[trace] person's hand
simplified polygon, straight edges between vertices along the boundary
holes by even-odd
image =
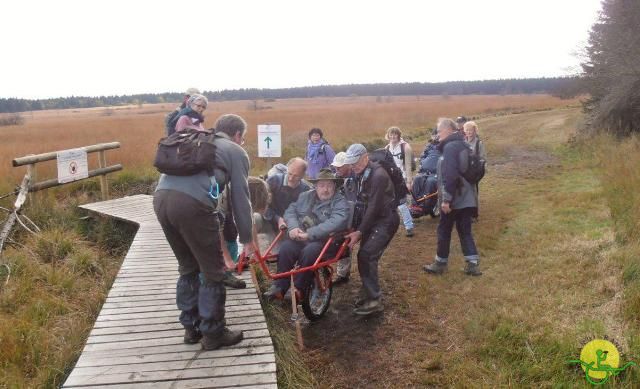
[[[362,233],[359,231],[355,231],[346,235],[345,238],[346,238],[350,239],[349,246],[351,248],[352,248],[360,241],[362,237]]]
[[[278,220],[278,228],[281,229],[286,229],[287,227],[285,220],[281,217],[279,217]]]
[[[255,253],[256,249],[254,243],[255,242],[249,242],[242,244],[244,245],[243,249],[245,253],[246,256],[249,257]]]
[[[297,240],[300,233],[302,233],[302,230],[299,228],[295,228],[290,231],[289,230],[289,235],[290,239],[295,240]]]
[[[297,240],[302,241],[307,241],[309,238],[309,236],[307,232],[302,232],[298,234]]]
[[[412,190],[412,184],[408,182],[407,181],[406,186],[409,192],[413,191]]]
[[[443,202],[441,206],[441,209],[442,213],[447,214],[451,212],[450,203],[448,202]]]

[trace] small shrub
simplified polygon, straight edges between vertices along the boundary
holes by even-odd
[[[25,120],[23,116],[19,113],[15,113],[8,115],[5,117],[0,118],[0,126],[9,126],[20,125],[24,124]]]
[[[52,230],[43,231],[40,235],[35,237],[34,251],[41,262],[45,263],[55,263],[63,260],[73,251],[78,239],[74,234],[58,229],[54,229]]]

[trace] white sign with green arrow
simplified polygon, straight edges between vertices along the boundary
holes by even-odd
[[[257,139],[258,143],[258,157],[281,157],[281,124],[261,124],[257,126],[258,135]]]

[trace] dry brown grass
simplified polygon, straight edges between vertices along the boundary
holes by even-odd
[[[312,127],[321,127],[331,143],[337,147],[342,147],[351,142],[367,140],[382,135],[388,126],[397,125],[410,134],[434,125],[438,117],[464,114],[468,116],[490,116],[504,113],[541,110],[577,104],[577,100],[562,100],[546,95],[511,95],[507,96],[454,96],[448,97],[432,96],[390,97],[376,103],[376,97],[291,99],[269,102],[259,101],[257,105],[263,109],[253,110],[253,101],[212,102],[205,113],[207,126],[213,126],[215,118],[224,113],[235,113],[245,117],[249,126],[246,148],[251,156],[257,155],[256,130],[257,124],[268,122],[282,123],[284,159],[303,152],[308,130]],[[150,167],[157,140],[164,134],[164,115],[175,107],[172,103],[151,105],[46,111],[24,113],[25,123],[19,126],[4,127],[0,129],[0,176],[5,178],[0,181],[0,186],[10,187],[18,183],[24,172],[24,168],[11,168],[11,159],[20,156],[77,147],[103,142],[120,141],[122,149],[106,153],[108,163],[122,163],[126,168],[137,169]],[[52,178],[54,173],[54,163],[49,163],[44,166],[38,165],[40,178]],[[254,158],[253,165],[264,169],[264,162]],[[97,165],[94,155],[90,168]]]

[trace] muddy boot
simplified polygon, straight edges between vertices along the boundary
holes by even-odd
[[[224,285],[235,289],[241,289],[246,288],[246,284],[244,280],[239,279],[233,275],[231,271],[225,271],[223,282]]]
[[[476,262],[476,264],[469,262],[467,262],[464,269],[464,274],[474,276],[478,276],[482,275],[482,273],[479,268],[479,266]]]
[[[201,340],[202,349],[207,350],[215,350],[223,346],[229,346],[234,345],[240,342],[243,338],[243,331],[231,331],[225,326],[221,334],[216,335],[204,334]]]
[[[447,271],[447,263],[445,262],[435,261],[428,265],[423,266],[423,270],[428,273],[440,275]]]
[[[380,298],[376,299],[367,299],[364,303],[353,310],[353,313],[357,315],[365,316],[381,312],[385,309],[382,303]]]
[[[202,337],[202,333],[200,331],[197,327],[185,327],[185,332],[184,337],[183,339],[185,344],[194,344],[199,342]]]
[[[283,293],[281,289],[280,289],[276,286],[272,284],[269,288],[270,289],[263,293],[263,297],[266,301],[270,302],[276,299],[283,299]]]

